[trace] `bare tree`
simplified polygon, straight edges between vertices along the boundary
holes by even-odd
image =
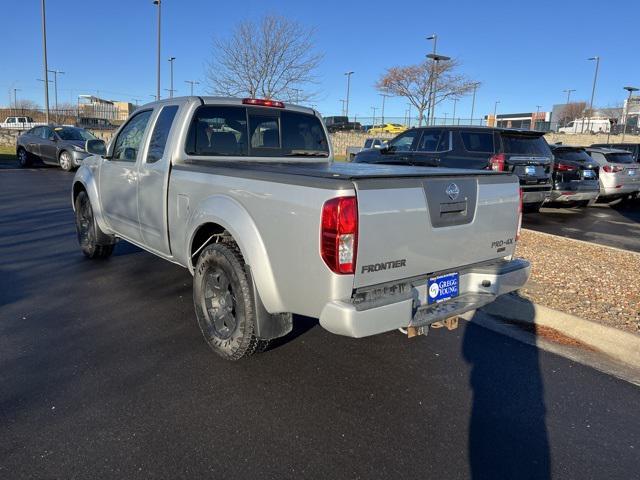
[[[26,110],[37,110],[43,108],[35,102],[31,100],[27,99],[19,99],[18,98],[16,107],[17,109]]]
[[[460,74],[454,73],[460,63],[456,60],[452,59],[447,61],[434,62],[430,60],[426,60],[420,64],[400,67],[388,68],[375,85],[378,90],[406,98],[418,111],[420,126],[426,110],[434,108],[438,104],[445,100],[459,98],[471,92],[477,83]],[[429,93],[432,82],[434,91],[434,101],[432,106]]]
[[[585,101],[581,101],[579,102],[574,102],[566,104],[563,108],[560,114],[560,118],[563,124],[569,123],[568,122],[584,116],[587,112],[587,106]]]
[[[251,21],[244,21],[238,24],[230,38],[224,39],[214,39],[214,49],[212,58],[208,65],[206,75],[210,93],[227,96],[248,96],[252,98],[259,97],[268,99],[277,98],[288,101],[301,101],[308,100],[312,94],[304,90],[316,82],[315,73],[322,59],[322,55],[314,51],[314,30],[304,27],[298,23],[279,16],[266,16],[257,24]]]

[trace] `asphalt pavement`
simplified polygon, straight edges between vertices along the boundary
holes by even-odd
[[[522,227],[542,232],[591,242],[633,251],[640,252],[640,199],[636,201],[609,205],[605,204],[599,204],[586,208],[541,208],[540,213],[530,214],[524,214]]]
[[[69,196],[72,174],[50,169],[0,170],[0,478],[253,478],[622,479],[637,478],[640,467],[640,390],[631,384],[464,321],[457,331],[434,330],[427,336],[410,340],[396,332],[364,339],[341,338],[324,331],[314,319],[296,317],[294,332],[269,351],[238,363],[227,363],[211,353],[199,334],[191,302],[191,277],[187,271],[122,242],[108,261],[87,261],[77,247]]]

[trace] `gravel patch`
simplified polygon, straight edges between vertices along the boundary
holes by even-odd
[[[562,237],[545,234],[523,229],[515,254],[530,261],[532,266],[531,278],[524,288],[520,289],[520,294],[534,302],[570,314],[640,335],[640,255],[603,246],[580,242]]]

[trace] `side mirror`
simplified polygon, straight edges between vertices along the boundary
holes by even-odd
[[[89,153],[94,155],[105,156],[106,154],[106,145],[104,141],[100,139],[90,139],[85,142],[85,150]]]

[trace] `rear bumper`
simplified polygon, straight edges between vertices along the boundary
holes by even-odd
[[[510,261],[501,261],[460,271],[459,281],[460,295],[445,302],[429,305],[427,301],[427,279],[411,282],[400,300],[389,303],[389,297],[378,298],[375,303],[364,308],[349,301],[333,301],[326,304],[320,315],[320,324],[327,330],[335,334],[358,338],[372,335],[410,326],[423,326],[476,309],[493,301],[498,296],[518,289],[525,285],[530,275],[530,263],[521,259],[517,259]]]
[[[577,202],[582,201],[590,201],[595,200],[598,196],[600,192],[599,190],[583,191],[555,190],[551,192],[550,202],[567,203]]]
[[[640,191],[640,184],[626,184],[619,187],[620,188],[612,187],[601,187],[600,194],[600,198],[616,198]]]
[[[523,204],[541,204],[549,199],[551,193],[550,190],[551,186],[548,190],[534,191],[528,191],[525,189],[523,189]]]

